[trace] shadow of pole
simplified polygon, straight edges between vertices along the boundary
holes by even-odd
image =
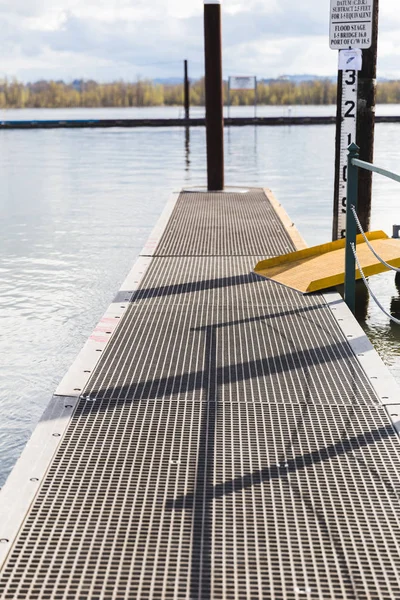
[[[185,171],[188,173],[190,170],[190,163],[191,165],[190,156],[190,127],[186,127],[185,130]]]
[[[199,441],[195,487],[192,500],[193,514],[192,519],[192,541],[190,599],[211,600],[212,558],[212,513],[213,491],[213,479],[216,427],[218,403],[216,326],[205,327],[205,358],[207,365],[204,371],[202,383],[206,391],[206,401],[203,403]]]
[[[326,447],[319,448],[303,455],[297,455],[287,461],[283,468],[280,463],[268,466],[254,472],[243,475],[234,479],[212,487],[212,498],[216,499],[236,493],[262,483],[281,479],[283,475],[286,476],[299,470],[304,470],[316,465],[331,461],[347,454],[352,454],[356,451],[392,438],[397,440],[397,433],[392,425],[387,425],[371,431],[367,431],[350,438],[344,438],[337,442]],[[167,502],[166,508],[170,510],[179,510],[192,508],[194,496],[190,494]]]

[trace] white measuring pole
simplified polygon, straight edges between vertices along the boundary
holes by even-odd
[[[228,118],[230,118],[230,114],[231,98],[231,78],[229,75],[228,80]]]
[[[339,51],[339,79],[338,84],[342,86],[342,95],[338,111],[337,134],[337,149],[335,171],[335,189],[333,223],[333,239],[343,239],[346,234],[347,192],[347,162],[348,148],[351,143],[356,143],[358,88],[358,72],[362,67],[362,50],[370,48],[372,43],[372,24],[374,0],[330,0],[330,48]]]
[[[254,118],[258,117],[257,116],[257,109],[258,95],[257,97],[258,90],[258,86],[257,77],[254,77]]]
[[[357,111],[358,71],[352,70],[341,71],[342,81],[342,94],[340,112],[340,149],[338,197],[336,203],[338,212],[337,217],[337,225],[336,238],[341,239],[345,237],[346,231],[347,195],[347,149],[351,143],[356,143]]]

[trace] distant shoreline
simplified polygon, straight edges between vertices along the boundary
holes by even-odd
[[[183,83],[170,84],[138,79],[131,83],[121,81],[106,83],[78,80],[68,84],[61,81],[40,81],[33,83],[23,83],[16,81],[0,80],[0,109],[44,109],[57,108],[61,109],[78,108],[112,108],[175,107],[183,105],[184,91]],[[284,79],[259,81],[257,87],[257,105],[262,106],[324,106],[335,104],[337,99],[337,83],[327,78],[296,82]],[[378,81],[376,104],[400,104],[400,81]],[[230,90],[229,94],[226,80],[223,84],[225,105],[229,98],[231,106],[253,106],[255,95],[254,90]],[[194,107],[203,107],[205,100],[204,78],[190,83],[190,104]]]

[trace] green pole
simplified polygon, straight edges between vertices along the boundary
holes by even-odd
[[[352,143],[348,148],[347,186],[346,215],[346,239],[345,262],[345,280],[344,295],[345,301],[351,311],[355,314],[355,282],[356,284],[355,270],[356,266],[355,259],[351,246],[352,243],[356,249],[356,243],[357,227],[351,207],[354,206],[357,212],[358,184],[358,168],[353,165],[352,161],[359,157],[359,148],[356,144]]]

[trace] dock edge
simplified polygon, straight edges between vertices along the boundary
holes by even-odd
[[[400,387],[359,324],[339,293],[333,290],[329,290],[322,295],[330,309],[339,327],[346,338],[361,368],[375,392],[381,404],[385,409],[397,432],[400,436]],[[289,236],[298,250],[308,247],[305,241],[283,207],[277,200],[271,190],[265,188],[264,192],[283,224]]]
[[[25,517],[33,501],[67,430],[82,392],[103,351],[111,341],[117,331],[131,299],[146,274],[169,219],[178,199],[180,192],[172,193],[163,210],[144,247],[115,297],[75,360],[61,381],[27,443],[0,491],[0,570],[12,548]]]

